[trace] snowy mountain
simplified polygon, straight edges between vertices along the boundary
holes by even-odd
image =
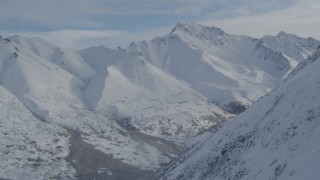
[[[143,57],[149,62],[160,69],[187,83],[194,89],[224,109],[232,113],[238,114],[243,111],[254,102],[280,84],[285,76],[294,68],[289,59],[282,54],[266,46],[262,40],[251,38],[247,36],[230,35],[218,28],[214,27],[208,27],[196,24],[177,24],[170,34],[147,41],[133,43],[127,48],[131,51]]]
[[[158,173],[160,179],[262,179],[318,179],[320,175],[318,168],[320,164],[319,153],[320,146],[318,138],[320,134],[319,128],[320,116],[320,75],[319,71],[320,65],[320,48],[311,57],[292,74],[288,78],[286,82],[278,88],[254,104],[250,109],[225,123],[214,130],[184,154],[175,160],[175,161]]]
[[[213,130],[230,117],[243,111],[262,96],[268,93],[282,83],[285,78],[293,79],[313,61],[302,61],[294,71],[295,64],[290,56],[279,49],[266,44],[264,40],[254,39],[247,36],[230,35],[218,28],[192,24],[178,24],[169,34],[147,41],[133,43],[126,48],[112,49],[101,46],[92,47],[78,51],[57,46],[38,38],[28,38],[17,36],[6,38],[0,37],[0,119],[1,146],[0,179],[56,179],[153,179],[152,172],[171,161],[197,141],[205,139],[210,135],[206,130]],[[317,53],[309,57],[315,59]]]
[[[102,47],[93,47],[81,51],[80,54],[86,61],[98,74],[89,80],[84,90],[86,101],[92,109],[99,113],[109,112],[117,114],[122,114],[130,117],[130,122],[126,122],[131,126],[140,130],[148,134],[170,136],[170,137],[195,135],[200,131],[205,129],[213,125],[218,121],[227,117],[223,111],[218,108],[213,104],[208,103],[207,99],[180,81],[135,54],[126,52],[125,50],[114,50]]]
[[[63,179],[71,179],[75,171],[65,159],[69,153],[68,142],[69,135],[66,130],[58,126],[39,121],[33,114],[28,111],[20,101],[7,90],[0,86],[0,130],[1,138],[0,142],[1,146],[0,151],[0,179],[24,179],[28,177],[28,179],[46,179],[60,177]]]
[[[40,170],[33,173],[36,179],[47,179],[56,175],[61,178],[67,176],[84,178],[111,177],[118,178],[139,177],[150,174],[149,170],[153,170],[170,161],[192,143],[198,134],[219,122],[225,120],[229,115],[210,102],[204,97],[186,85],[149,63],[140,57],[122,50],[114,50],[100,47],[87,49],[79,52],[68,49],[61,48],[37,38],[25,38],[16,36],[0,40],[0,88],[10,90],[2,95],[11,94],[14,100],[19,102],[26,116],[36,121],[32,124],[42,124],[55,127],[51,134],[66,133],[58,146],[63,149],[59,155],[62,167],[67,167],[65,175]],[[20,164],[25,164],[32,169],[46,164],[53,167],[49,156],[43,161],[37,162],[38,157],[43,159],[40,150],[34,155],[30,152],[26,152],[26,157],[35,157],[30,162],[23,160],[18,165],[16,161],[10,164],[0,163],[4,173],[0,173],[0,178],[9,178],[20,179],[24,176],[29,176],[28,167],[24,170],[19,170]],[[37,130],[29,129],[24,127],[27,119],[7,122],[5,117],[14,116],[4,109],[1,120],[8,123],[4,127],[9,126],[37,132],[42,137],[43,129]],[[9,174],[14,170],[22,172],[14,177]],[[83,164],[91,164],[94,159],[101,163],[92,164],[88,167]],[[41,138],[33,137],[32,141],[41,142]],[[5,143],[11,138],[16,138],[10,135],[4,139]],[[9,143],[8,147],[17,148],[14,144]],[[82,158],[84,154],[93,154],[86,158]],[[33,166],[34,160],[37,165]],[[83,154],[77,152],[81,150]]]
[[[308,58],[308,56],[312,54],[320,44],[320,41],[317,40],[311,37],[307,38],[298,37],[298,36],[280,31],[282,32],[279,33],[275,36],[271,36],[267,35],[262,38],[263,41],[266,46],[274,50],[282,53],[289,59],[291,64],[295,66],[299,63]]]

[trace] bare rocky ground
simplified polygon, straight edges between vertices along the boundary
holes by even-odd
[[[185,147],[181,146],[178,145],[167,140],[152,136],[144,134],[138,131],[134,130],[127,130],[128,133],[132,139],[142,143],[146,143],[156,148],[162,152],[165,155],[173,154],[178,155],[185,151],[186,149]]]
[[[106,154],[101,151],[96,149],[91,145],[83,141],[78,131],[68,129],[68,131],[71,135],[70,142],[70,153],[66,160],[76,169],[77,173],[77,177],[82,180],[124,180],[128,179],[145,180],[149,180],[153,179],[152,172],[150,171],[142,170],[137,167],[130,165],[124,163],[119,160],[112,157]]]

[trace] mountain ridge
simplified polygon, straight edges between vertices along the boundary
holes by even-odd
[[[217,128],[213,132],[209,137],[203,139],[189,150],[169,165],[158,172],[158,179],[300,179],[304,178],[315,179],[320,175],[316,168],[320,161],[317,157],[319,146],[317,141],[320,113],[320,108],[318,104],[320,83],[318,69],[320,64],[319,54],[320,50],[318,49],[308,64],[296,74],[291,77],[282,85],[260,100],[244,113],[228,121]]]
[[[147,61],[191,85],[195,89],[203,95],[219,105],[222,108],[226,110],[230,104],[239,104],[238,108],[245,109],[256,100],[265,94],[264,90],[269,91],[278,85],[293,67],[288,59],[279,52],[271,49],[266,46],[262,40],[251,38],[247,36],[233,35],[229,35],[218,28],[192,24],[182,24],[178,23],[168,35],[161,36],[149,41],[144,41],[132,43],[128,48],[129,52],[134,52],[144,57]],[[256,94],[250,94],[248,89],[254,89]],[[262,89],[258,84],[264,84]],[[224,82],[218,82],[217,79],[223,80]],[[229,111],[235,113],[237,109]],[[237,77],[245,77],[245,79],[241,79]],[[216,77],[209,79],[206,77]]]
[[[62,159],[60,165],[64,174],[59,174],[55,171],[51,173],[46,170],[41,172],[42,167],[34,171],[36,179],[47,179],[54,176],[65,178],[73,178],[77,176],[97,178],[103,176],[104,178],[123,177],[120,170],[110,164],[102,162],[106,169],[100,169],[95,166],[84,173],[78,172],[84,167],[76,163],[79,153],[70,152],[78,148],[93,149],[98,155],[92,158],[96,159],[108,157],[117,164],[123,163],[123,167],[133,167],[129,171],[139,169],[143,172],[151,172],[169,162],[194,143],[211,134],[207,130],[215,131],[225,120],[242,112],[258,99],[278,87],[291,71],[293,66],[289,57],[280,51],[271,50],[262,40],[239,35],[230,35],[217,28],[188,23],[178,25],[168,34],[149,41],[135,42],[125,48],[112,49],[101,46],[92,47],[76,51],[54,45],[39,38],[28,38],[17,36],[6,38],[0,38],[0,93],[13,98],[0,103],[0,106],[6,106],[10,101],[21,103],[16,107],[27,117],[32,117],[32,125],[47,126],[54,136],[63,132],[64,135],[53,141],[61,141],[61,143],[54,143],[52,152],[58,153]],[[46,152],[38,151],[35,156],[27,152],[34,160],[23,159],[13,162],[17,164],[0,163],[4,170],[0,172],[0,178],[21,179],[20,173],[13,177],[3,171],[9,172],[13,169],[19,170],[19,165],[31,166],[41,166],[52,161]],[[41,135],[45,131],[34,128],[24,129],[26,118],[19,122],[14,114],[10,113],[7,107],[0,119],[2,123],[25,131],[36,131]],[[1,152],[4,158],[7,150],[14,152],[10,159],[18,155],[18,144],[13,145],[8,142],[0,141],[8,148]],[[32,136],[31,139],[36,142],[42,142],[40,137]],[[43,161],[37,159],[38,155],[47,158]],[[9,118],[15,119],[15,121],[5,121]],[[6,133],[4,129],[0,127],[0,131]],[[8,138],[17,136],[9,134]]]

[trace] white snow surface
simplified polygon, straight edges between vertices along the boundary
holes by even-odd
[[[95,47],[83,50],[80,53],[86,60],[96,71],[98,75],[89,80],[87,85],[84,90],[86,101],[93,110],[98,113],[109,112],[114,112],[117,114],[123,114],[131,117],[132,124],[137,127],[140,127],[143,132],[154,135],[166,135],[177,134],[194,135],[198,132],[215,124],[219,118],[223,118],[227,116],[224,112],[214,105],[209,103],[207,99],[182,82],[176,79],[139,56],[135,54],[126,52],[126,50],[114,50],[102,47]]]
[[[285,75],[295,66],[290,65],[290,60],[281,53],[266,47],[262,40],[254,39],[247,36],[230,35],[218,28],[214,27],[208,27],[196,24],[185,23],[187,24],[177,24],[170,34],[147,41],[133,43],[128,47],[129,51],[134,52],[143,57],[150,63],[168,73],[185,82],[200,93],[222,107],[226,106],[232,102],[237,102],[247,107],[262,96],[263,96],[281,83]]]
[[[226,119],[229,115],[212,103],[208,103],[208,99],[178,80],[134,54],[119,50],[97,47],[79,52],[68,49],[60,48],[38,38],[26,38],[14,36],[7,39],[0,39],[0,83],[3,88],[10,91],[11,95],[22,103],[26,112],[34,116],[34,123],[45,124],[59,129],[67,134],[65,128],[79,131],[86,142],[90,143],[94,147],[123,162],[144,169],[153,170],[170,161],[180,153],[183,148],[176,149],[164,140],[172,141],[178,145],[183,147],[194,143],[193,138],[203,131],[220,121]],[[74,172],[67,162],[61,161],[61,167],[70,167],[66,169],[65,176],[61,173],[58,177],[72,176]],[[44,175],[40,173],[35,179],[48,179],[55,175],[56,171],[48,172],[44,171]],[[22,179],[23,175],[12,176],[9,172],[0,172],[0,178]],[[23,166],[13,167],[13,164],[0,163],[0,168],[17,170]],[[63,141],[62,148],[68,151],[70,146],[67,135]],[[130,131],[138,131],[147,135],[136,135]],[[11,107],[6,107],[1,115],[6,116],[7,110]],[[26,123],[19,121],[18,126],[24,127]],[[34,157],[30,152],[25,152],[27,157]],[[34,137],[37,143],[43,139]],[[42,137],[50,136],[54,137],[54,135],[48,134]],[[65,159],[69,152],[63,154]],[[23,174],[27,177],[33,178],[27,174]],[[30,171],[26,167],[25,172]]]
[[[289,56],[271,49],[265,45],[263,41],[245,36],[230,35],[217,28],[191,24],[178,24],[170,34],[147,41],[133,43],[126,49],[111,49],[99,46],[77,51],[56,46],[39,38],[27,38],[16,36],[0,39],[0,118],[2,125],[0,129],[2,134],[1,145],[0,178],[19,179],[44,179],[57,178],[68,179],[73,178],[76,172],[65,159],[70,149],[70,135],[66,130],[71,129],[79,132],[84,141],[112,157],[120,160],[124,163],[148,170],[154,170],[176,157],[182,150],[208,134],[198,135],[232,116],[217,106],[226,107],[232,102],[238,102],[246,107],[276,87],[291,71],[294,66]],[[298,71],[293,71],[288,77],[294,76]],[[299,66],[301,70],[305,66]]]
[[[211,136],[202,139],[188,151],[168,166],[158,173],[162,179],[257,179],[261,180],[278,179],[290,179],[294,180],[307,179],[319,179],[320,153],[319,132],[320,124],[320,75],[319,71],[320,65],[320,48],[307,61],[303,68],[299,68],[297,72],[287,78],[289,79],[282,85],[257,102],[249,109],[245,112],[223,124],[212,132]]]
[[[313,53],[320,44],[320,41],[317,40],[311,37],[307,38],[305,38],[299,37],[293,34],[289,34],[283,31],[282,31],[275,36],[271,36],[267,35],[262,38],[263,41],[265,45],[274,50],[283,53],[287,58],[291,60],[291,64],[294,66],[306,59]]]
[[[70,179],[74,177],[75,171],[64,159],[69,153],[68,144],[68,134],[66,130],[58,126],[40,121],[31,114],[17,98],[1,86],[0,87],[0,132],[1,136],[0,145],[0,178],[7,179],[53,179],[57,177],[64,179]]]

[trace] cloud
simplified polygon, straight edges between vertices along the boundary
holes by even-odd
[[[110,46],[111,41],[112,42],[117,43],[121,43],[116,41],[118,41],[124,37],[131,35],[130,34],[126,32],[120,31],[107,31],[87,30],[60,30],[56,31],[52,31],[43,33],[37,36],[39,36],[48,41],[63,47],[71,47],[77,49],[79,49],[95,45],[100,45]]]
[[[92,46],[96,46],[101,45],[112,48],[115,48],[119,46],[124,47],[128,46],[131,42],[145,40],[149,40],[157,36],[160,36],[169,32],[170,32],[171,27],[163,27],[137,33],[133,33],[122,31],[100,30],[76,30],[72,29],[66,30],[61,30],[45,32],[0,32],[3,36],[9,36],[18,34],[27,37],[39,37],[52,43],[62,47],[67,47],[75,49],[81,49]]]
[[[144,24],[144,19],[147,19],[145,27],[149,23],[148,16],[152,16],[158,20],[162,18],[165,20],[159,21],[159,25],[152,24],[153,28],[170,24],[174,20],[192,21],[202,19],[211,15],[215,18],[223,18],[227,16],[232,16],[247,15],[251,13],[263,12],[271,9],[280,8],[295,1],[296,0],[272,0],[268,1],[260,0],[239,0],[235,1],[229,0],[138,0],[133,1],[129,0],[104,1],[98,0],[35,0],[2,0],[0,8],[0,30],[22,30],[20,31],[45,30],[76,29],[93,29],[97,30],[106,29],[113,29],[129,31],[130,27],[125,26],[130,20],[136,22],[140,19],[140,24]],[[137,28],[131,24],[131,29],[135,30]],[[167,24],[163,22],[164,21],[168,22]]]
[[[86,1],[82,0],[53,0],[55,1],[47,0],[26,0],[22,1],[18,0],[2,0],[0,8],[0,20],[1,30],[8,30],[8,24],[9,26],[9,30],[38,30],[47,29],[45,30],[63,29],[69,27],[77,28],[86,27],[100,27],[102,26],[101,22],[94,20],[90,17],[90,14],[93,14],[100,10],[100,5],[99,1],[95,0]]]
[[[17,34],[27,36],[39,36],[58,45],[75,48],[81,48],[100,44],[112,47],[128,45],[132,41],[136,41],[150,39],[156,36],[167,34],[174,25],[178,22],[193,22],[207,25],[220,27],[229,33],[236,34],[244,34],[256,37],[260,37],[265,34],[275,34],[282,30],[303,36],[313,36],[319,39],[320,21],[318,13],[320,10],[320,2],[316,0],[236,0],[146,0],[109,0],[105,1],[99,0],[23,0],[2,0],[0,8],[0,31],[4,34]]]
[[[260,37],[266,34],[276,34],[282,30],[291,33],[307,37],[311,36],[320,39],[320,18],[319,14],[320,10],[320,2],[314,0],[304,1],[300,0],[295,2],[292,6],[284,9],[278,9],[274,10],[261,14],[252,14],[238,17],[222,18],[224,19],[204,20],[199,22],[211,26],[216,26],[220,27],[230,33],[237,34],[244,34],[253,36]]]

